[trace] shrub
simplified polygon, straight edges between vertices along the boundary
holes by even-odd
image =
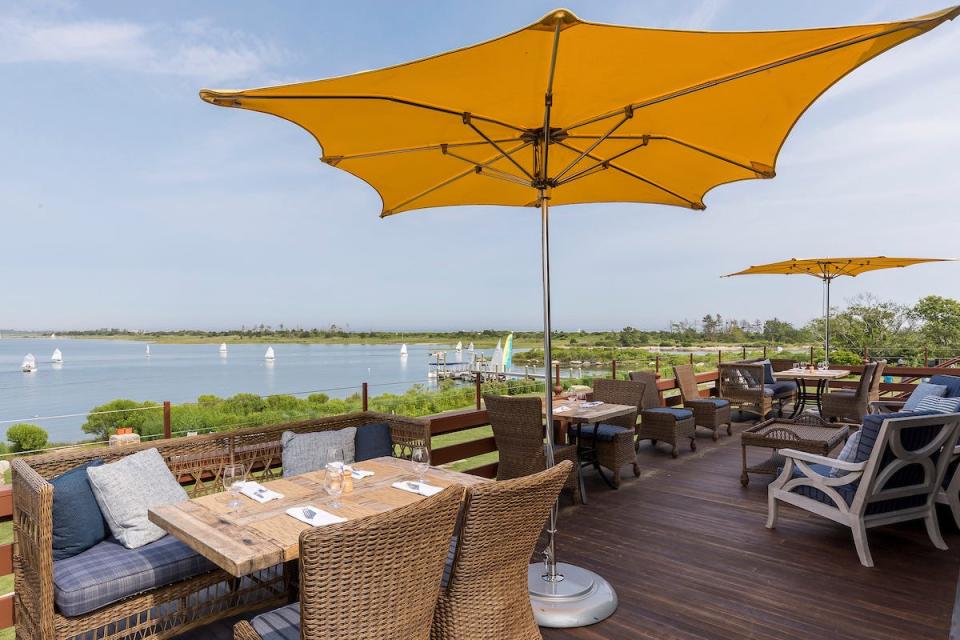
[[[48,433],[42,428],[34,424],[26,423],[19,423],[13,425],[7,430],[6,437],[13,445],[13,450],[16,452],[40,450],[46,446],[48,439]]]
[[[85,423],[81,427],[85,433],[93,434],[98,440],[105,440],[120,427],[132,428],[141,435],[147,435],[160,432],[162,428],[162,416],[160,411],[146,411],[138,410],[147,407],[159,407],[158,403],[146,402],[139,403],[133,400],[119,399],[93,408]]]

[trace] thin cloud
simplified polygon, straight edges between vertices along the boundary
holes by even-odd
[[[222,81],[260,75],[288,59],[285,50],[244,33],[221,30],[204,20],[172,25],[149,25],[117,20],[89,20],[43,19],[32,17],[0,16],[0,30],[5,36],[0,43],[0,64],[47,63],[95,65],[118,70],[201,78],[208,81]]]
[[[701,0],[697,7],[687,15],[675,22],[673,26],[680,29],[699,30],[703,30],[707,29],[713,25],[718,17],[729,4],[729,0]]]

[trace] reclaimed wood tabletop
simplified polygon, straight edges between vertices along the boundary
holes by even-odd
[[[393,482],[416,479],[415,466],[412,462],[390,457],[383,457],[352,464],[355,470],[373,471],[374,475],[353,482],[353,490],[340,496],[340,508],[330,507],[332,499],[323,488],[324,471],[317,471],[263,483],[266,488],[284,495],[281,499],[260,503],[241,494],[241,509],[234,514],[228,505],[233,496],[227,492],[212,494],[180,503],[152,508],[147,513],[151,521],[232,575],[239,577],[299,558],[299,534],[311,526],[285,513],[289,508],[310,506],[350,520],[385,512],[424,499],[423,496],[392,487]],[[424,478],[425,483],[439,487],[457,485],[470,486],[489,481],[480,477],[431,466]]]
[[[812,370],[808,369],[791,369],[787,370],[774,372],[776,378],[785,378],[797,380],[808,380],[815,381],[840,379],[848,376],[852,373],[848,370],[832,369],[819,370],[821,369]]]
[[[578,400],[563,400],[555,399],[553,405],[553,416],[554,420],[591,424],[600,422],[637,411],[637,407],[633,406],[601,402],[593,406],[583,406],[584,403]],[[586,403],[589,405],[594,403]]]

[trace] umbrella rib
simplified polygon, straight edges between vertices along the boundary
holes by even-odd
[[[340,95],[249,95],[240,93],[228,96],[233,99],[254,100],[379,100],[401,104],[461,117],[468,115],[472,118],[511,129],[523,134],[527,129],[494,118],[456,110],[407,99],[390,96],[364,95],[352,95],[348,94]],[[236,104],[227,106],[241,106],[238,100]]]
[[[647,145],[647,140],[643,139],[639,144],[633,146],[610,157],[605,159],[601,159],[597,158],[597,163],[578,172],[564,180],[558,182],[557,186],[563,185],[590,174],[594,173],[596,169],[609,167],[611,162],[632,152]],[[582,152],[582,155],[587,155],[588,152]]]
[[[606,134],[597,138],[586,150],[582,152],[554,177],[554,180],[559,180],[569,171],[575,166],[589,153],[606,140],[629,119],[632,118],[632,110],[626,110],[622,119],[609,129]]]
[[[476,172],[482,175],[487,175],[491,177],[498,177],[505,180],[528,187],[531,186],[531,182],[526,180],[521,177],[493,167],[483,165],[476,161],[446,150],[445,149],[444,154],[470,164],[474,166]],[[527,142],[522,146],[513,151],[515,152],[520,150],[533,143]],[[510,157],[502,149],[498,149],[506,157]]]
[[[534,177],[521,165],[512,157],[512,153],[505,152],[497,142],[492,139],[475,125],[474,125],[470,116],[465,115],[463,119],[465,124],[471,128],[487,142],[505,157],[525,175],[533,182]]]
[[[343,155],[325,156],[320,159],[324,162],[333,165],[345,160],[350,160],[363,159],[391,155],[427,151],[440,150],[444,147],[451,148],[457,148],[484,145],[488,143],[484,141],[471,141],[467,142],[448,143],[415,147],[392,149],[349,155]],[[520,141],[519,137],[494,140],[499,144]]]
[[[701,209],[705,208],[702,204],[691,200],[651,180],[622,167],[611,162],[607,161],[607,166],[636,179],[668,194],[687,203],[692,209]],[[582,152],[582,150],[562,142],[557,142],[562,146],[570,150],[578,153]],[[599,162],[601,159],[589,153],[587,157]],[[638,148],[643,145],[638,145]]]
[[[502,158],[503,154],[498,155],[468,170],[456,175],[405,200],[396,205],[392,209],[382,212],[381,217],[392,214],[397,209],[403,207],[419,199],[474,173],[479,173],[478,169],[482,169]],[[522,148],[531,144],[526,142],[524,144],[517,147],[510,151],[512,153],[518,151]]]
[[[938,17],[926,21],[904,24],[876,33],[859,36],[757,66],[719,78],[694,85],[639,102],[630,104],[633,109],[640,109],[674,99],[782,66],[841,49],[908,29],[914,29],[931,22],[942,19]],[[621,112],[622,108],[575,123],[563,129],[567,131],[610,118]]]

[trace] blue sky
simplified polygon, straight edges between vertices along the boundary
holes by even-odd
[[[278,119],[205,105],[196,97],[199,87],[244,87],[311,79],[380,67],[494,37],[533,21],[557,5],[551,2],[205,2],[196,0],[144,3],[54,0],[0,4],[0,82],[4,88],[0,119],[0,328],[219,327],[256,323],[317,326],[335,323],[353,328],[536,328],[540,322],[538,217],[535,211],[486,208],[431,210],[378,220],[379,198],[368,186],[317,161],[319,150],[309,135]],[[706,214],[640,205],[565,206],[553,216],[554,324],[562,328],[666,327],[671,320],[698,318],[709,312],[737,318],[779,317],[804,323],[820,309],[820,286],[812,279],[761,277],[720,280],[719,275],[753,264],[793,257],[879,254],[957,256],[960,123],[955,106],[960,102],[960,25],[949,23],[870,62],[824,96],[803,118],[780,155],[777,180],[734,184],[711,192]],[[797,28],[898,19],[934,11],[948,0],[776,3],[748,0],[657,0],[641,2],[568,2],[583,19],[659,27],[725,30]],[[927,293],[960,298],[960,264],[867,275],[836,283],[833,299],[840,302],[864,290],[909,304]]]

